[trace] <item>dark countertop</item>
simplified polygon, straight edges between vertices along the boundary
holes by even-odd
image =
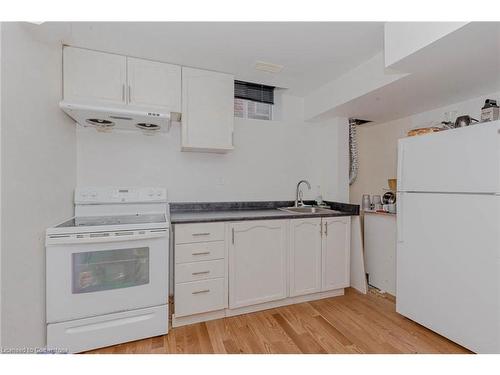
[[[194,202],[170,203],[170,220],[172,224],[208,222],[233,221],[261,220],[272,219],[284,219],[326,217],[355,216],[359,215],[359,206],[355,205],[342,203],[325,201],[329,208],[336,211],[331,213],[312,214],[292,213],[280,210],[277,208],[286,207],[292,207],[295,201],[261,201],[259,202]],[[314,201],[304,201],[305,204],[312,205]]]

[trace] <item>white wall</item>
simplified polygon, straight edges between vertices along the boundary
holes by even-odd
[[[110,185],[167,186],[171,201],[206,201],[267,200],[294,199],[296,183],[301,179],[308,179],[313,187],[312,192],[305,192],[305,198],[315,198],[316,186],[321,185],[325,199],[348,201],[347,177],[342,182],[341,177],[345,175],[345,168],[340,160],[338,143],[345,143],[346,131],[335,122],[312,124],[303,122],[303,99],[283,94],[280,121],[267,121],[235,119],[234,150],[224,155],[203,153],[180,152],[180,126],[176,123],[167,135],[150,137],[135,133],[98,133],[92,129],[77,130],[77,183],[81,186]]]
[[[45,346],[45,257],[44,240],[46,228],[72,215],[72,194],[76,180],[76,133],[73,125],[58,107],[62,88],[62,56],[60,43],[46,43],[37,39],[32,30],[22,23],[3,23],[1,37],[1,108],[1,200],[2,204],[1,219],[1,284],[1,304],[2,348],[41,347]]]
[[[445,112],[456,110],[458,116],[468,114],[476,119],[480,119],[480,112],[486,98],[500,100],[500,91],[483,96],[474,98],[444,107],[438,108],[394,121],[374,125],[367,124],[359,126],[357,131],[359,151],[359,172],[356,181],[350,188],[350,201],[359,205],[363,194],[383,194],[383,189],[387,187],[387,179],[397,177],[397,140],[406,136],[407,131],[413,128],[427,126],[433,123],[443,121]]]

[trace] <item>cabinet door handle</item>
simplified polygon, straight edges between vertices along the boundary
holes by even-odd
[[[210,292],[210,289],[204,289],[206,290],[201,290],[192,292],[193,295],[199,294],[206,293]]]
[[[234,246],[234,239],[235,237],[234,232],[234,228],[232,228],[232,243]]]
[[[209,255],[210,253],[210,251],[207,251],[203,252],[199,252],[193,253],[191,254],[196,256],[199,255]]]
[[[200,233],[193,233],[192,236],[206,236],[212,234],[209,232],[204,232]]]
[[[211,272],[209,271],[201,271],[199,272],[193,272],[192,275],[199,275],[208,274]]]
[[[328,236],[328,224],[329,223],[325,222],[325,236]]]
[[[322,238],[323,234],[323,226],[321,222],[320,224],[320,235]]]
[[[125,84],[122,84],[122,101],[124,102],[126,101],[125,96]]]
[[[131,101],[131,87],[132,86],[128,85],[128,103],[132,102]]]

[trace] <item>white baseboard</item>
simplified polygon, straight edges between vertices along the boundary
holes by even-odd
[[[192,315],[180,317],[176,317],[174,313],[172,316],[172,327],[178,327],[186,325],[198,323],[212,320],[219,319],[226,317],[226,312],[225,308],[224,310],[220,310],[203,313]]]
[[[330,291],[316,293],[307,295],[292,297],[265,303],[233,309],[226,309],[203,313],[189,316],[179,317],[172,316],[172,326],[176,327],[208,321],[218,319],[250,313],[275,308],[300,303],[344,295],[344,288]]]
[[[226,309],[226,316],[233,316],[265,310],[289,305],[311,301],[326,298],[334,297],[344,295],[344,289],[340,289],[331,291],[322,292],[306,295],[293,297],[289,297],[284,299],[279,300],[256,305],[249,306],[232,309]]]

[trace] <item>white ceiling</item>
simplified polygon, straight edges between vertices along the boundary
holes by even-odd
[[[500,23],[493,23],[473,22],[453,33],[437,41],[423,50],[408,57],[397,68],[411,74],[377,90],[373,91],[340,106],[335,109],[335,115],[361,118],[377,122],[385,122],[455,103],[471,98],[497,92],[500,88]]]
[[[195,22],[72,22],[43,24],[38,28],[50,30],[53,36],[59,30],[58,38],[67,44],[194,67],[231,73],[238,79],[268,84],[290,89],[290,93],[302,96],[331,80],[340,76],[371,57],[383,49],[383,22]],[[254,64],[258,60],[284,65],[284,69],[278,74],[255,71]]]

